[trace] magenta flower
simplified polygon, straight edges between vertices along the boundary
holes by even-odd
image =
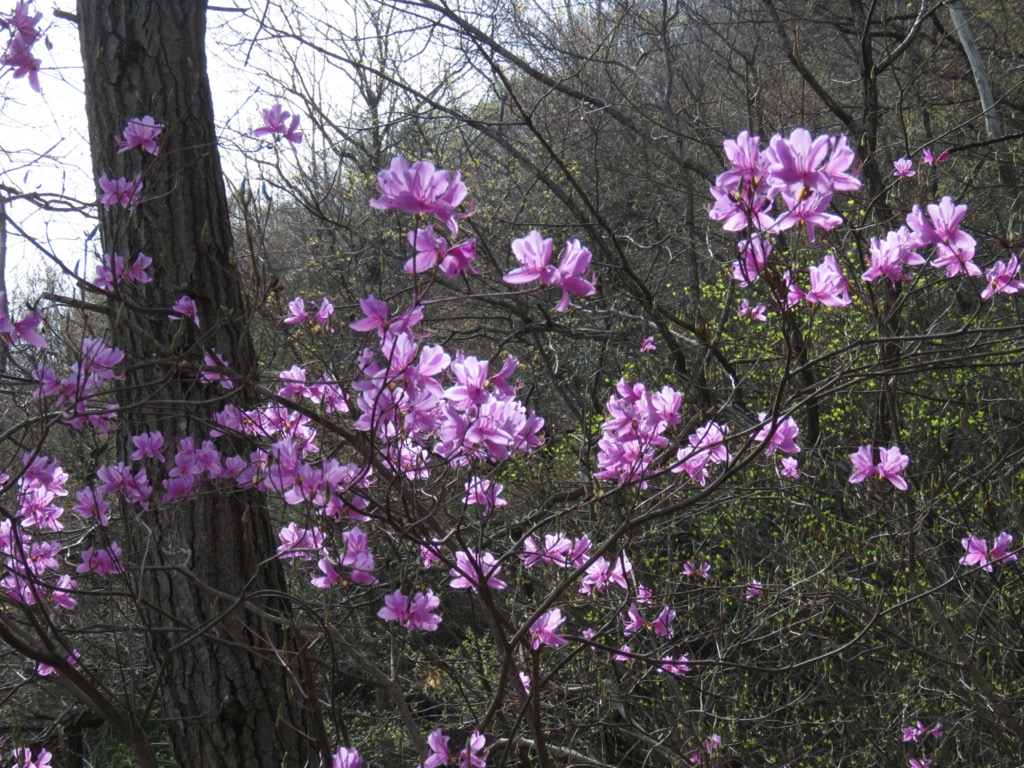
[[[748,317],[755,321],[763,323],[767,321],[767,307],[763,304],[759,304],[751,306],[749,300],[745,298],[742,301],[740,306],[737,311],[738,317]]]
[[[832,307],[840,307],[847,306],[854,301],[850,297],[850,287],[835,255],[830,252],[820,264],[811,267],[811,289],[803,298],[810,304],[821,304]]]
[[[378,334],[382,338],[389,334],[396,335],[410,332],[423,318],[423,309],[421,305],[415,305],[404,313],[393,318],[389,318],[389,310],[386,302],[377,299],[372,294],[364,299],[359,300],[360,307],[364,314],[362,318],[349,324],[350,329],[362,332],[366,332],[376,329]]]
[[[331,768],[362,768],[363,764],[363,760],[356,749],[342,747],[332,756],[332,761]]]
[[[15,761],[11,768],[50,768],[51,764],[52,754],[44,748],[40,750],[38,756],[34,757],[31,749],[27,748],[15,748],[12,753],[12,759]]]
[[[707,562],[702,563],[699,567],[694,561],[689,561],[684,563],[683,572],[685,576],[695,576],[707,580],[710,576],[711,564]]]
[[[558,628],[566,621],[559,608],[555,608],[540,616],[530,627],[531,643],[531,648],[536,651],[542,645],[547,645],[553,647],[561,647],[567,643],[562,636],[557,633]]]
[[[305,323],[310,318],[305,308],[305,303],[303,297],[297,297],[288,303],[289,314],[282,322],[290,325]]]
[[[533,230],[525,237],[514,240],[511,247],[514,255],[521,266],[512,270],[503,277],[503,282],[514,285],[523,284],[539,279],[543,285],[555,285],[558,281],[558,271],[549,264],[552,257],[553,243],[552,238],[544,238],[539,231]]]
[[[909,768],[931,768],[934,762],[930,759],[924,758],[912,758],[908,760]]]
[[[832,187],[829,177],[821,171],[830,149],[830,138],[826,135],[822,135],[812,140],[810,132],[803,128],[794,129],[787,140],[779,134],[773,136],[766,154],[769,164],[769,171],[775,181],[789,186],[801,185],[823,193],[831,193]]]
[[[234,385],[232,379],[225,373],[229,370],[229,366],[226,360],[214,349],[204,353],[203,366],[200,372],[200,379],[205,383],[218,383],[220,387],[228,390],[232,389]]]
[[[797,459],[793,457],[782,457],[781,462],[781,467],[779,471],[781,476],[791,479],[798,479],[800,475],[799,472],[799,464]]]
[[[655,632],[659,636],[671,638],[673,634],[672,624],[678,614],[669,606],[665,604],[658,616],[650,625],[651,630]]]
[[[106,174],[102,174],[99,180],[99,185],[103,193],[100,198],[100,202],[107,211],[115,204],[120,204],[126,209],[130,210],[136,207],[141,201],[141,194],[143,186],[141,174],[137,174],[134,180],[130,182],[123,177],[111,181]]]
[[[789,416],[782,420],[767,421],[768,413],[762,412],[757,416],[763,425],[754,439],[759,442],[769,441],[765,451],[767,456],[771,456],[777,451],[792,454],[801,452],[801,448],[796,442],[799,435],[799,426],[793,417]]]
[[[563,257],[557,268],[559,279],[557,285],[561,286],[562,293],[559,301],[555,306],[556,311],[563,312],[568,308],[570,301],[570,294],[576,296],[589,296],[594,294],[596,290],[593,277],[585,276],[589,268],[592,256],[590,251],[580,244],[578,240],[574,239],[567,242]]]
[[[479,585],[484,582],[490,589],[503,590],[508,584],[498,577],[502,570],[502,566],[497,561],[492,553],[486,552],[479,554],[470,549],[456,552],[456,566],[450,570],[451,579],[450,586],[455,589],[469,589],[474,593],[479,591]]]
[[[878,478],[888,480],[899,490],[906,491],[908,487],[906,482],[902,475],[909,463],[909,457],[901,453],[898,447],[894,446],[890,448],[879,448],[880,461],[876,466]]]
[[[165,460],[162,452],[164,445],[164,438],[161,432],[154,431],[132,436],[131,440],[136,449],[131,456],[132,461],[139,461],[149,458],[154,458],[162,462]]]
[[[880,461],[876,464],[873,460],[873,446],[863,445],[850,457],[853,467],[853,472],[848,481],[857,484],[873,477],[888,480],[896,488],[903,491],[907,490],[908,486],[902,474],[909,464],[909,457],[901,453],[898,447],[884,448],[879,448],[879,455]]]
[[[265,136],[276,136],[275,140],[283,138],[290,142],[295,152],[295,146],[302,141],[303,135],[298,129],[299,115],[292,116],[289,112],[284,111],[279,103],[270,108],[262,110],[264,124],[255,130],[252,135],[257,138]]]
[[[9,345],[13,345],[22,340],[31,347],[44,349],[48,347],[48,343],[36,330],[42,321],[34,310],[26,314],[22,320],[16,322],[11,320],[7,310],[6,292],[0,290],[0,338]]]
[[[873,451],[872,447],[868,445],[863,445],[855,453],[850,455],[850,457],[853,467],[853,471],[848,482],[856,484],[878,475],[873,459]]]
[[[755,579],[750,582],[746,585],[745,599],[752,600],[759,598],[763,595],[763,586],[760,581]]]
[[[465,487],[467,494],[462,500],[464,504],[483,506],[482,515],[486,517],[497,507],[505,506],[507,502],[500,495],[504,489],[503,485],[484,478],[480,478],[473,476],[466,482]]]
[[[990,299],[997,293],[1013,294],[1024,288],[1024,283],[1018,279],[1019,265],[1017,254],[1012,254],[1008,262],[998,261],[985,273],[986,286],[981,295],[982,300]]]
[[[961,540],[961,544],[968,553],[958,561],[964,566],[979,566],[987,572],[993,572],[993,563],[1000,562],[1007,564],[1017,561],[1017,556],[1009,551],[1013,541],[1013,536],[1004,531],[999,534],[990,550],[986,540],[973,535]]]
[[[458,171],[451,175],[448,171],[435,169],[434,165],[426,161],[418,161],[411,166],[404,157],[396,157],[392,161],[389,169],[380,171],[377,177],[382,196],[370,201],[370,206],[377,210],[399,209],[413,215],[433,214],[445,224],[453,235],[458,233],[457,218],[467,217],[469,213],[458,213],[457,209],[467,195],[467,189]]]
[[[962,272],[972,276],[980,276],[983,272],[972,260],[975,254],[976,240],[970,235],[959,228],[968,211],[968,206],[964,204],[956,205],[951,196],[944,196],[938,204],[927,205],[928,219],[925,218],[919,206],[915,205],[907,218],[907,224],[912,231],[909,244],[913,247],[921,247],[935,243],[937,257],[931,262],[932,266],[938,268],[946,267],[946,277],[953,277]]]
[[[742,240],[738,242],[739,259],[731,264],[731,276],[740,283],[742,287],[748,287],[754,283],[765,269],[774,246],[769,239],[762,238],[760,234],[756,233],[748,240]]]
[[[894,170],[893,176],[910,178],[915,176],[916,172],[913,168],[913,162],[909,157],[905,157],[893,162]]]
[[[642,337],[639,351],[641,354],[654,351],[657,349],[654,340],[654,336]]]
[[[936,158],[929,147],[922,150],[922,162],[930,166],[936,163],[943,163],[949,161],[950,154],[948,150],[943,150]]]
[[[178,321],[184,318],[191,319],[197,328],[201,327],[198,312],[198,307],[195,301],[187,295],[183,295],[172,305],[172,310],[174,314],[168,315],[169,320]]]
[[[903,271],[906,266],[917,266],[925,263],[925,259],[914,251],[909,230],[904,226],[898,230],[889,232],[884,242],[872,236],[870,245],[871,267],[862,274],[862,279],[869,282],[884,276],[889,279],[894,288],[898,281],[911,279],[911,275]]]
[[[155,122],[154,118],[148,115],[143,117],[129,120],[123,132],[123,137],[118,137],[114,140],[120,148],[118,154],[127,152],[137,147],[154,156],[158,156],[159,148],[155,139],[162,133],[164,126]]]
[[[689,659],[687,655],[683,654],[673,659],[673,657],[668,655],[661,657],[660,662],[656,668],[656,672],[670,674],[674,676],[678,676],[690,672],[691,668],[689,664]]]
[[[27,76],[31,88],[37,92],[41,92],[38,76],[42,61],[31,54],[31,48],[42,34],[37,26],[42,18],[42,14],[29,15],[29,7],[31,3],[25,0],[19,0],[10,16],[0,18],[0,28],[10,31],[12,36],[6,49],[0,59],[0,65],[6,65],[14,68],[13,76],[16,80]]]
[[[450,738],[444,734],[441,728],[438,728],[429,735],[427,739],[428,746],[431,750],[431,753],[423,764],[421,768],[447,768],[454,758],[449,749],[449,744]]]
[[[404,595],[399,589],[392,594],[385,596],[385,606],[379,610],[377,616],[386,621],[396,621],[410,631],[418,630],[431,631],[436,631],[442,619],[434,612],[440,607],[440,599],[430,589],[425,593],[421,592],[417,593],[411,598]]]
[[[485,750],[486,742],[485,737],[477,731],[474,730],[467,743],[467,747],[460,751],[458,757],[457,768],[486,768],[486,754]]]

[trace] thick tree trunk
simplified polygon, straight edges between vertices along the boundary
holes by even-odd
[[[119,305],[113,341],[126,352],[127,377],[121,404],[124,435],[160,429],[172,455],[182,437],[206,438],[223,389],[200,385],[196,372],[204,351],[214,347],[230,364],[241,392],[231,397],[244,406],[254,356],[232,253],[232,238],[215,133],[204,47],[206,3],[202,0],[78,0],[78,17],[84,64],[90,137],[95,175],[131,178],[141,171],[145,185],[142,203],[130,214],[119,206],[99,211],[104,248],[132,259],[141,251],[153,258],[152,283],[141,288],[148,312]],[[306,697],[313,687],[304,682],[287,629],[288,613],[282,568],[273,556],[276,541],[260,494],[207,490],[196,500],[163,507],[154,503],[142,514],[126,521],[137,599],[161,693],[160,719],[167,722],[178,763],[184,768],[302,766],[319,764]],[[118,156],[115,141],[129,119],[149,115],[166,126],[156,159],[136,149]],[[182,293],[195,298],[203,328],[167,320],[167,310]],[[280,621],[267,621],[235,600],[243,597]]]

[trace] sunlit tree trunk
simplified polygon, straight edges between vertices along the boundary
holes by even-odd
[[[119,206],[99,211],[104,249],[133,259],[140,250],[153,258],[152,283],[144,287],[145,305],[162,310],[145,312],[118,305],[112,339],[126,354],[127,377],[121,402],[124,436],[157,429],[164,433],[171,454],[184,436],[206,439],[223,390],[200,385],[196,371],[205,350],[214,348],[230,363],[239,392],[230,397],[241,406],[247,402],[254,356],[242,294],[232,256],[232,238],[215,131],[204,47],[206,3],[200,0],[79,0],[78,18],[84,63],[89,130],[94,172],[114,178],[144,173],[144,201],[130,215]],[[187,768],[317,765],[321,760],[307,703],[313,687],[304,678],[288,628],[289,616],[282,570],[274,557],[275,541],[262,496],[255,492],[206,491],[194,501],[150,509],[127,521],[136,596],[160,695],[160,709],[149,715],[167,724],[178,763]],[[156,159],[137,149],[118,156],[115,141],[129,119],[149,114],[166,126]],[[203,329],[168,320],[167,310],[182,293],[192,296],[198,305]],[[126,438],[121,438],[121,460],[128,461]]]

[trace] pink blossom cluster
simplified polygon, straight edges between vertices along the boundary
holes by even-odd
[[[787,139],[778,134],[772,137],[768,147],[762,152],[759,138],[744,131],[734,140],[726,140],[723,147],[732,167],[717,177],[711,191],[717,202],[708,210],[711,219],[722,222],[727,231],[754,230],[772,235],[799,226],[805,227],[811,242],[815,241],[815,227],[831,231],[843,221],[840,217],[828,211],[834,192],[859,190],[861,183],[849,170],[856,158],[845,136],[835,137],[823,135],[813,139],[805,128],[796,128]],[[746,272],[746,279],[751,282],[761,270]]]
[[[442,619],[436,612],[440,605],[440,598],[434,595],[433,591],[429,589],[425,592],[417,592],[412,597],[404,595],[400,589],[384,597],[385,606],[378,611],[378,617],[386,621],[394,621],[409,630],[437,631]]]
[[[631,384],[623,377],[616,386],[616,395],[611,396],[606,405],[607,415],[601,427],[602,431],[597,458],[598,471],[594,477],[616,481],[619,485],[632,484],[642,489],[647,487],[647,478],[659,471],[654,465],[655,451],[671,444],[665,431],[681,422],[682,395],[667,385],[657,392],[650,392],[643,383]]]
[[[282,138],[291,143],[294,152],[295,146],[302,141],[303,135],[298,129],[300,119],[298,115],[293,116],[277,103],[270,108],[262,110],[263,124],[254,131],[252,135],[257,138],[272,136],[276,142]]]
[[[127,210],[132,210],[142,202],[142,190],[144,185],[141,174],[137,174],[131,182],[123,176],[116,179],[110,179],[105,173],[100,176],[98,182],[101,189],[100,203],[108,210],[115,205],[120,205]]]
[[[543,544],[538,543],[532,535],[527,536],[523,544],[523,553],[521,557],[525,568],[529,569],[540,563],[557,568],[577,568],[583,564],[591,544],[589,537],[585,534],[581,537],[573,540],[560,533],[545,534]]]
[[[289,304],[289,315],[283,320],[284,324],[289,325],[312,323],[320,327],[327,327],[330,319],[335,309],[332,303],[325,296],[321,301],[315,313],[311,317],[305,306],[305,300],[301,297],[295,297]]]
[[[126,268],[125,258],[116,253],[108,253],[103,255],[101,264],[97,265],[93,285],[106,291],[117,292],[122,284],[133,283],[147,284],[153,281],[146,271],[152,264],[152,259],[140,251],[130,267]]]
[[[879,462],[874,461],[874,448],[869,445],[863,445],[855,453],[850,455],[853,471],[849,479],[850,483],[858,484],[873,477],[886,480],[899,490],[906,491],[908,486],[902,474],[909,464],[910,459],[895,446],[888,448],[878,448]]]
[[[82,343],[79,360],[72,364],[66,377],[58,378],[55,371],[47,365],[41,364],[36,367],[32,375],[38,386],[35,392],[37,398],[55,398],[54,405],[58,408],[70,405],[74,414],[65,421],[77,429],[88,426],[99,429],[104,435],[114,425],[117,408],[116,403],[100,403],[99,399],[107,384],[122,379],[124,374],[118,369],[124,358],[124,351],[107,345],[101,338],[85,338]]]
[[[993,572],[993,565],[997,563],[1006,564],[1018,561],[1017,555],[1011,552],[1013,536],[1003,530],[996,538],[990,548],[986,540],[972,534],[966,538],[962,539],[961,544],[967,553],[959,560],[960,564],[970,567],[977,566],[988,572]]]
[[[450,746],[450,737],[444,734],[439,727],[428,736],[427,743],[431,753],[424,762],[416,768],[446,768],[451,765],[460,768],[485,768],[487,755],[486,748],[486,738],[475,729],[469,737],[465,747],[456,754],[452,750]]]
[[[454,236],[459,232],[456,219],[466,217],[470,213],[457,211],[465,199],[468,191],[457,170],[453,175],[449,171],[437,169],[429,161],[417,161],[411,165],[404,157],[395,157],[390,164],[390,168],[379,172],[377,179],[382,196],[370,201],[370,206],[377,210],[400,210],[413,215],[432,215],[438,218]]]
[[[526,237],[513,240],[512,251],[520,266],[510,271],[503,278],[504,282],[511,285],[519,285],[538,280],[543,287],[553,286],[561,289],[561,296],[555,307],[556,312],[564,312],[569,308],[570,296],[590,296],[596,292],[594,277],[588,273],[592,256],[591,252],[574,239],[567,242],[561,261],[557,267],[550,264],[553,251],[553,242],[551,238],[544,238],[539,231],[533,230]]]
[[[10,16],[0,16],[0,28],[8,31],[11,36],[2,55],[0,55],[0,66],[12,67],[15,80],[26,76],[32,89],[41,92],[38,74],[42,62],[32,54],[31,49],[42,35],[38,25],[42,18],[42,13],[31,14],[31,0],[19,0]]]
[[[541,444],[542,419],[524,409],[508,380],[519,364],[511,355],[498,372],[490,374],[490,362],[458,352],[454,358],[440,346],[422,344],[411,331],[418,321],[414,312],[398,316],[410,318],[401,324],[402,332],[394,332],[395,323],[387,323],[388,308],[375,300],[367,306],[378,320],[368,316],[350,326],[357,330],[384,329],[378,349],[366,348],[359,363],[363,377],[352,385],[360,415],[353,424],[357,430],[374,433],[389,463],[411,479],[429,476],[429,455],[436,454],[452,466],[464,466],[478,460],[500,462],[519,452],[527,453]],[[450,386],[441,378],[448,373]]]
[[[689,446],[679,447],[676,457],[677,462],[670,470],[675,473],[686,473],[697,485],[704,486],[710,474],[710,467],[727,462],[732,458],[726,443],[730,427],[709,420],[687,438]]]

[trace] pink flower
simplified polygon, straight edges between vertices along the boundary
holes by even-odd
[[[783,457],[781,460],[780,476],[791,479],[797,479],[800,477],[798,460],[793,457]]]
[[[222,356],[214,349],[204,353],[203,366],[200,372],[200,379],[205,383],[218,383],[220,387],[228,390],[232,389],[234,385],[232,380],[226,373],[229,368],[228,364]]]
[[[531,643],[531,648],[536,651],[542,645],[548,645],[552,647],[559,647],[564,646],[566,642],[562,636],[557,633],[558,628],[566,621],[559,608],[555,608],[540,616],[530,627]]]
[[[37,757],[33,758],[32,750],[28,748],[18,748],[13,750],[11,758],[15,761],[11,768],[50,768],[51,764],[52,755],[47,749],[41,749]]]
[[[555,285],[558,281],[558,274],[556,269],[549,264],[552,257],[553,243],[552,238],[544,238],[539,231],[533,230],[525,237],[514,240],[511,247],[515,257],[521,266],[512,270],[503,277],[503,282],[514,285],[524,284],[539,279],[542,285]]]
[[[689,576],[695,576],[706,580],[710,577],[711,563],[705,562],[698,567],[694,561],[689,561],[684,564],[683,571],[684,575]]]
[[[909,178],[915,176],[916,172],[913,168],[913,162],[909,157],[905,157],[893,162],[894,170],[893,176],[900,177],[905,177]]]
[[[929,768],[933,765],[933,761],[930,759],[922,758],[918,759],[912,758],[908,760],[909,764],[909,768]]]
[[[34,310],[27,313],[21,321],[13,322],[7,312],[6,299],[6,292],[0,290],[0,338],[10,345],[23,341],[30,346],[37,348],[48,348],[47,341],[35,330],[42,321]]]
[[[853,467],[853,472],[848,481],[857,484],[873,477],[888,480],[896,488],[903,491],[907,490],[908,486],[902,474],[909,464],[909,457],[901,453],[898,447],[884,448],[879,449],[880,460],[877,464],[873,463],[873,446],[866,445],[861,447],[850,457]]]
[[[964,566],[980,566],[984,571],[993,572],[993,563],[1000,562],[1007,564],[1017,561],[1017,556],[1009,551],[1013,541],[1013,536],[1004,531],[999,534],[989,550],[987,541],[974,535],[961,540],[961,544],[968,553],[958,561]]]
[[[460,751],[458,757],[457,768],[486,768],[485,736],[474,730],[467,743],[467,747]]]
[[[879,449],[880,460],[877,466],[877,473],[879,478],[888,480],[899,490],[906,491],[908,487],[906,482],[902,475],[909,463],[909,457],[901,453],[898,447],[894,446],[888,449],[884,448]]]
[[[357,750],[344,747],[341,747],[332,758],[331,768],[362,768],[363,764],[363,760]]]
[[[847,306],[852,302],[849,292],[849,284],[838,263],[837,258],[834,254],[828,254],[820,265],[810,267],[810,277],[811,287],[804,297],[808,303],[820,303],[826,306],[835,308]]]
[[[123,136],[114,139],[119,147],[118,154],[127,152],[137,147],[154,156],[158,156],[159,148],[155,140],[161,133],[164,126],[155,122],[154,118],[148,115],[143,117],[129,120],[123,132]]]
[[[855,453],[850,455],[850,457],[853,467],[853,471],[848,482],[856,484],[878,475],[873,459],[873,451],[872,447],[868,445],[863,445]]]
[[[505,506],[508,502],[500,496],[504,488],[501,483],[497,483],[485,478],[480,478],[473,476],[466,482],[465,487],[467,494],[462,500],[464,504],[483,506],[482,515],[486,517],[497,507]]]
[[[467,189],[458,171],[452,175],[448,171],[435,169],[434,165],[426,161],[418,161],[411,166],[404,157],[396,157],[392,161],[389,169],[380,171],[377,177],[382,196],[370,201],[370,206],[377,210],[399,209],[413,215],[430,214],[437,216],[453,235],[458,233],[457,218],[466,217],[469,213],[458,213],[457,209],[466,197]]]
[[[489,552],[479,554],[470,549],[456,552],[456,567],[450,570],[450,574],[453,578],[449,585],[455,589],[470,589],[473,593],[478,592],[480,583],[484,583],[490,588],[496,590],[504,590],[508,584],[498,577],[502,570],[502,566],[498,564],[493,554]]]
[[[324,296],[321,301],[316,313],[313,318],[313,322],[320,327],[326,327],[334,313],[335,309],[332,303]]]
[[[441,728],[438,728],[429,735],[427,739],[428,746],[431,750],[431,754],[423,764],[421,768],[446,768],[452,762],[453,756],[449,749],[449,744],[450,738],[444,734]]]
[[[298,129],[298,124],[300,119],[298,115],[292,116],[289,112],[283,111],[282,106],[278,103],[271,108],[262,110],[264,124],[255,130],[252,135],[257,138],[265,136],[273,136],[285,139],[291,143],[294,152],[296,145],[302,141],[303,135]],[[291,124],[286,124],[291,117]]]
[[[182,295],[175,303],[172,307],[173,314],[167,316],[174,321],[179,321],[183,318],[190,318],[197,328],[201,327],[198,313],[198,307],[195,301],[187,295]]]
[[[385,606],[378,611],[378,617],[386,621],[396,621],[410,631],[418,630],[431,631],[437,631],[442,618],[434,613],[440,606],[440,599],[430,589],[425,593],[421,592],[417,593],[411,598],[404,595],[399,589],[392,594],[385,596]]]
[[[744,298],[737,312],[738,316],[743,317],[748,317],[753,320],[763,323],[767,321],[767,314],[766,316],[767,307],[763,304],[758,304],[752,307],[748,299]]]
[[[778,451],[791,454],[798,453],[802,450],[796,442],[799,435],[799,427],[794,418],[789,416],[780,421],[774,420],[767,422],[767,412],[761,412],[758,417],[763,425],[754,439],[759,442],[768,441],[765,452],[768,457]]]
[[[651,336],[642,338],[640,347],[639,352],[644,353],[655,351],[657,348],[654,342],[654,336]]]
[[[668,655],[661,657],[660,662],[656,668],[656,672],[670,674],[674,676],[678,676],[691,671],[688,657],[684,654],[674,659]]]
[[[299,324],[304,323],[310,318],[305,309],[304,299],[301,297],[296,297],[288,304],[289,312],[289,316],[284,319],[284,324]]]
[[[115,204],[120,204],[126,209],[130,210],[136,207],[141,201],[141,194],[143,187],[141,174],[137,174],[134,180],[130,182],[124,177],[113,180],[109,179],[105,173],[99,179],[99,185],[103,193],[100,198],[100,202],[107,211]]]
[[[155,458],[162,462],[165,460],[162,451],[164,444],[164,438],[162,433],[154,431],[140,434],[132,437],[131,439],[135,449],[131,456],[131,461],[140,461],[146,458]]]
[[[1008,262],[998,261],[985,273],[986,285],[980,296],[984,300],[990,299],[997,293],[1013,294],[1024,288],[1024,283],[1017,278],[1019,264],[1017,254],[1012,254]]]
[[[763,595],[763,586],[760,581],[755,579],[748,583],[746,587],[745,599],[750,600],[757,599]]]

